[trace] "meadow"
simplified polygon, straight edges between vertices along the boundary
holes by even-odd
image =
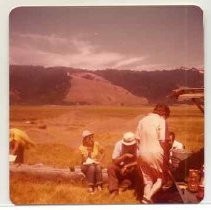
[[[26,150],[25,155],[25,163],[30,164],[36,164],[40,163],[61,168],[71,167],[80,164],[80,155],[77,149],[81,143],[81,134],[84,129],[89,129],[95,133],[94,137],[105,149],[106,155],[103,161],[103,166],[106,167],[111,161],[111,156],[114,145],[116,141],[120,140],[124,132],[129,131],[135,131],[139,120],[153,109],[153,106],[130,107],[118,106],[68,106],[45,105],[41,106],[10,106],[10,127],[17,127],[25,130],[28,134],[36,143],[36,147]],[[116,199],[110,199],[106,185],[103,191],[92,195],[87,194],[85,185],[82,183],[74,183],[60,182],[49,180],[48,181],[24,175],[11,175],[10,180],[10,193],[11,201],[16,204],[105,204],[128,203],[133,204],[138,203],[135,198],[132,191],[127,191],[121,194]],[[204,117],[197,107],[190,105],[179,105],[175,106],[171,106],[171,115],[168,120],[169,126],[169,130],[176,132],[176,138],[185,145],[186,149],[192,151],[198,151],[204,144]]]

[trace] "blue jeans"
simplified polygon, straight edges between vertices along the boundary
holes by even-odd
[[[88,186],[93,187],[96,185],[96,186],[101,185],[102,185],[103,181],[102,176],[102,167],[100,165],[96,164],[91,164],[89,165],[82,165],[81,168],[82,172],[85,174],[88,184]]]

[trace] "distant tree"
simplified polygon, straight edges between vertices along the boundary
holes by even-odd
[[[163,101],[167,100],[166,96],[174,89],[182,86],[193,87],[202,87],[204,83],[204,75],[200,73],[197,69],[193,68],[188,70],[181,69],[177,69],[169,71],[165,70],[161,71],[141,71],[119,70],[109,69],[102,71],[99,70],[94,73],[101,76],[108,80],[114,84],[122,87],[126,89],[135,95],[147,98],[149,102],[154,103],[162,100]]]
[[[15,91],[19,93],[20,98],[19,102],[24,103],[40,104],[47,103],[62,103],[62,101],[65,97],[68,92],[71,85],[71,77],[66,74],[68,73],[64,70],[60,70],[50,69],[39,66],[10,66],[10,90],[14,92]]]
[[[189,87],[204,87],[204,75],[194,68],[188,69],[181,68],[169,71],[165,70],[161,71],[142,71],[120,70],[111,69],[103,70],[93,71],[63,67],[57,67],[45,68],[41,66],[26,66],[10,65],[10,103],[50,103],[48,104],[56,103],[63,103],[63,99],[65,98],[71,87],[71,74],[77,72],[88,73],[84,75],[85,78],[92,80],[93,76],[89,74],[90,73],[101,76],[115,85],[120,86],[137,96],[144,97],[151,103],[155,103],[159,101],[165,101],[167,100],[166,96],[169,95],[172,90],[182,86]],[[80,102],[84,104],[85,102]]]

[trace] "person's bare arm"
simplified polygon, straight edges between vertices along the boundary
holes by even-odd
[[[133,162],[126,164],[124,167],[128,168],[127,169],[137,165],[137,161],[133,161]]]
[[[127,164],[123,166],[123,168],[121,170],[121,174],[125,175],[123,174],[127,173],[127,169],[128,170],[132,167],[137,166],[137,161],[133,161],[133,162]]]
[[[113,163],[117,164],[117,165],[121,163],[122,161],[123,163],[125,159],[129,158],[130,159],[134,157],[134,155],[129,153],[126,153],[122,155],[121,156],[114,159],[113,158]]]

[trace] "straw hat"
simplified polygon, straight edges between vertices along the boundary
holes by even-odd
[[[84,130],[82,133],[82,137],[84,138],[91,135],[94,135],[94,133],[92,133],[92,132],[88,130]]]
[[[127,146],[133,145],[136,144],[136,140],[135,135],[133,132],[127,132],[123,135],[122,144],[123,144]]]

